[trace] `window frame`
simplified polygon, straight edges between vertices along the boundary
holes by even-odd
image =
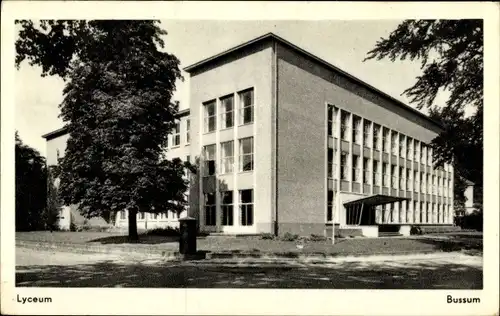
[[[244,190],[239,190],[239,197],[240,221],[240,225],[246,227],[250,226],[254,226],[255,222],[254,211],[254,205],[255,201],[254,194],[254,190],[252,189],[246,189]],[[245,191],[250,191],[251,193],[251,202],[243,202],[243,192]],[[248,220],[249,216],[248,215],[249,211],[252,215],[251,216],[251,222],[252,223],[248,224]]]
[[[234,196],[233,191],[221,191],[220,193],[221,209],[221,225],[224,226],[234,226]],[[227,197],[229,196],[231,197],[230,202],[232,203],[227,203],[227,200],[225,200],[225,197]],[[230,216],[227,214],[231,214]]]
[[[239,172],[251,172],[255,169],[254,150],[255,152],[254,142],[254,138],[255,137],[251,136],[250,137],[240,138],[239,141]],[[246,153],[242,150],[244,150],[243,142],[247,140],[251,140],[251,151],[250,153]],[[251,169],[247,170],[244,170],[245,166],[244,158],[247,156],[251,156],[251,162],[250,160],[251,165]]]
[[[212,227],[217,225],[216,214],[216,198],[215,193],[204,193],[204,222],[205,226],[212,226]],[[208,198],[211,194],[213,197],[213,203],[207,203],[209,202],[209,198]],[[206,215],[210,214],[210,216]]]
[[[240,126],[254,123],[255,117],[255,97],[254,88],[251,88],[238,92],[238,100],[239,122],[238,122]],[[249,105],[244,105],[244,98],[243,96],[247,94],[247,93],[251,95],[251,104]],[[249,122],[245,122],[245,110],[247,109],[250,108],[251,112],[251,119]]]
[[[221,153],[220,160],[221,158],[220,169],[220,174],[229,174],[234,172],[234,142],[235,141],[231,140],[229,141],[221,142],[220,145]],[[229,145],[230,143],[231,147],[231,150],[230,155],[224,155],[226,154],[225,149],[225,145]],[[230,162],[226,167],[226,161],[230,161]],[[227,166],[231,166],[228,168],[231,170],[226,170]]]
[[[210,144],[203,146],[203,171],[202,173],[204,177],[213,176],[217,174],[217,163],[216,159],[217,155],[217,148],[216,144]],[[207,155],[208,151],[208,148],[214,148],[213,155],[213,159],[208,159]],[[213,161],[214,166],[213,167],[213,171],[214,172],[210,173],[210,161]]]
[[[228,129],[233,128],[235,124],[234,119],[234,96],[235,95],[232,94],[219,98],[220,107],[221,125],[221,129]],[[224,103],[228,100],[231,100],[231,108],[228,112],[226,105],[228,104]],[[227,120],[228,114],[230,114],[231,120],[231,126],[227,126]]]
[[[351,166],[352,171],[351,178],[352,182],[359,183],[361,183],[361,170],[360,159],[361,159],[360,155],[351,154]]]
[[[372,148],[372,144],[373,140],[371,136],[372,136],[373,132],[372,131],[372,122],[368,120],[363,120],[363,146],[367,148]]]
[[[217,129],[217,104],[216,100],[213,100],[203,103],[203,113],[204,123],[203,132],[206,134],[215,132]],[[213,106],[213,112],[215,113],[211,114],[208,110],[209,106]],[[210,129],[210,120],[213,119],[214,121],[213,125],[213,129]]]
[[[174,124],[176,124],[173,130],[172,137],[172,148],[179,147],[181,144],[181,121],[179,120]]]

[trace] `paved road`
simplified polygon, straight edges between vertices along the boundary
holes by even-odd
[[[265,263],[255,264],[245,261],[229,263],[222,261],[176,262],[163,262],[151,259],[128,258],[103,254],[78,254],[17,248],[16,253],[16,286],[77,287],[149,287],[180,288],[184,287],[195,288],[315,288],[350,289],[481,289],[483,276],[482,267],[482,258],[457,254],[447,254],[439,258],[430,258],[380,261],[376,260],[367,260],[359,262],[341,262],[325,264],[303,264],[295,262],[281,263]]]

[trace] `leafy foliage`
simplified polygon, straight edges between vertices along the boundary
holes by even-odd
[[[15,205],[16,231],[24,231],[50,229],[57,229],[57,217],[59,213],[58,208],[46,207],[47,191],[47,171],[45,165],[45,159],[34,149],[24,144],[16,131],[15,138],[15,165],[16,181],[15,186],[16,192]],[[51,193],[49,187],[49,194]]]
[[[482,20],[408,20],[401,23],[389,36],[378,41],[365,60],[387,58],[393,61],[400,59],[420,60],[422,72],[414,85],[403,92],[420,109],[429,108],[431,117],[442,124],[445,130],[432,141],[433,157],[438,167],[446,163],[453,163],[457,178],[462,177],[470,180],[482,188],[483,170],[483,25]],[[444,91],[449,92],[449,97],[446,104],[437,107],[434,103],[438,94]],[[466,118],[465,113],[467,106],[476,111],[472,116]]]
[[[167,33],[159,27],[157,21],[122,21],[118,20],[72,21],[40,21],[39,26],[30,21],[16,21],[22,28],[16,46],[17,52],[16,63],[18,67],[23,60],[42,67],[43,75],[57,75],[65,80],[64,97],[60,110],[70,135],[64,157],[60,162],[60,195],[65,205],[77,204],[81,213],[87,217],[105,216],[125,209],[129,211],[129,237],[137,240],[136,212],[160,213],[167,209],[180,211],[186,203],[184,193],[187,188],[184,163],[177,159],[169,162],[164,155],[168,135],[175,125],[178,103],[171,102],[176,80],[182,79],[179,68],[179,61],[176,57],[161,50],[164,46],[162,38]]]

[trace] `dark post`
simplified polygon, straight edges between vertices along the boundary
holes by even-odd
[[[187,217],[179,219],[180,225],[179,253],[184,254],[196,254],[197,250],[196,247],[197,229],[197,225],[196,227],[197,222],[195,218],[190,217]]]

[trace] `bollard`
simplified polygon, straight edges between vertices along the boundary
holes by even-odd
[[[197,251],[196,247],[197,229],[196,223],[197,225],[197,219],[190,217],[187,217],[179,219],[180,227],[179,250],[180,254],[189,255],[195,255]]]

